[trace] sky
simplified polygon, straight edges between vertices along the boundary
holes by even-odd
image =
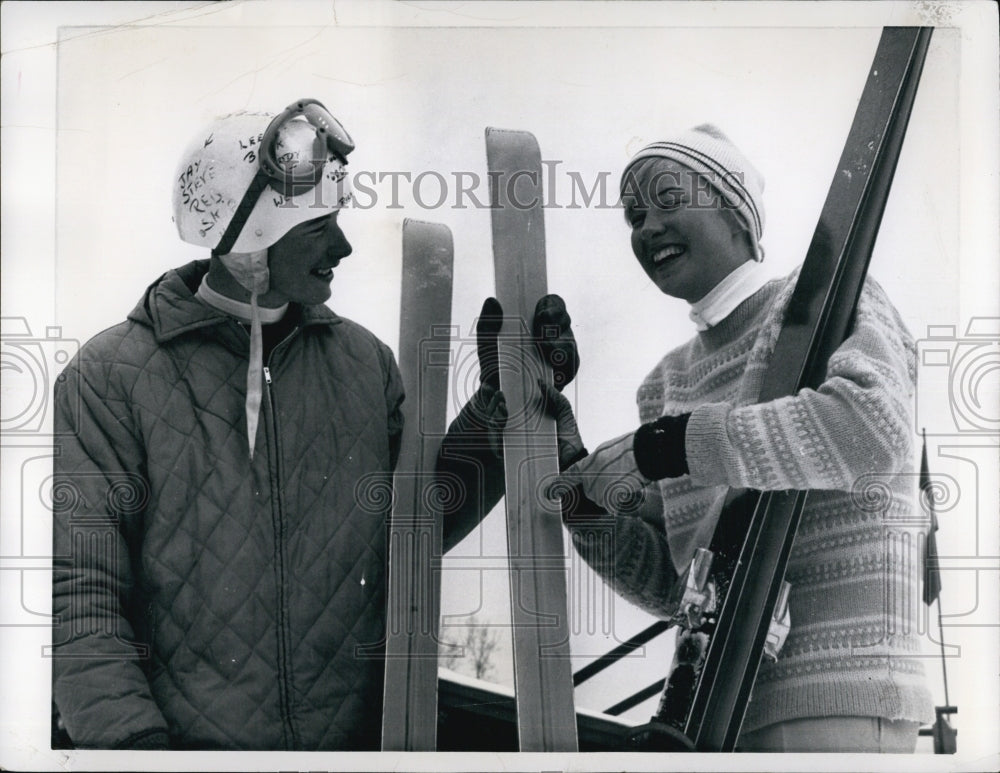
[[[300,97],[317,97],[342,121],[358,144],[348,166],[355,178],[356,206],[339,217],[355,252],[336,270],[330,307],[364,325],[398,351],[401,223],[407,217],[445,223],[454,235],[455,382],[463,385],[475,351],[468,336],[483,299],[494,292],[483,134],[487,126],[532,131],[546,163],[548,289],[567,300],[583,363],[569,394],[588,447],[636,427],[635,389],[660,356],[694,334],[685,303],[662,296],[632,258],[622,212],[612,205],[622,165],[641,146],[696,124],[714,122],[751,158],[765,178],[765,269],[781,277],[802,261],[826,195],[884,24],[938,23],[869,273],[887,290],[927,357],[922,364],[915,431],[927,427],[931,468],[953,483],[939,510],[941,551],[952,563],[944,575],[950,687],[965,754],[995,753],[995,739],[979,732],[996,717],[997,537],[996,432],[977,432],[984,415],[995,423],[996,337],[967,335],[973,318],[998,318],[996,83],[970,73],[996,74],[996,39],[987,4],[950,4],[590,3],[291,3],[224,3],[3,5],[3,313],[6,333],[19,317],[36,338],[61,337],[69,348],[123,319],[153,278],[205,253],[178,240],[170,212],[171,185],[182,148],[213,117],[240,109],[276,111]],[[3,644],[19,654],[2,678],[47,687],[47,664],[36,654],[48,631],[30,623],[47,604],[46,574],[25,556],[44,556],[49,532],[35,489],[44,489],[45,443],[9,434],[3,444],[3,539],[4,582]],[[507,616],[504,517],[500,507],[451,556],[442,586],[446,626],[473,616],[502,627]],[[649,618],[601,590],[592,615],[574,620],[571,647],[577,667],[648,624]],[[580,689],[576,704],[599,711],[662,676],[670,662],[669,636]],[[32,693],[28,710],[15,717],[3,707],[3,742],[19,747],[42,732],[47,695]],[[945,702],[938,663],[927,660],[936,702]],[[509,681],[509,649],[504,649],[493,678]],[[652,713],[652,700],[627,716],[638,723]],[[466,397],[460,386],[450,397],[450,416]],[[956,381],[955,370],[963,362],[970,375]],[[925,650],[933,656],[938,645],[928,634]]]

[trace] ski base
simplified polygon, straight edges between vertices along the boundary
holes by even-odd
[[[437,499],[428,493],[439,484],[434,475],[437,452],[446,428],[453,260],[453,239],[447,226],[408,219],[403,222],[403,267],[400,324],[399,361],[406,397],[403,404],[404,427],[399,459],[394,481],[395,499],[389,531],[389,572],[382,738],[382,751],[433,751],[437,746],[437,694],[442,533],[441,514],[428,509],[428,503]]]
[[[529,133],[488,128],[485,135],[491,188],[491,215],[497,297],[504,308],[504,321],[498,341],[501,383],[510,416],[504,435],[504,452],[518,737],[521,752],[574,752],[578,748],[569,644],[565,556],[559,503],[543,497],[543,485],[559,475],[555,422],[543,414],[538,378],[552,379],[551,370],[543,365],[530,336],[534,304],[547,292],[540,152],[535,138]]]

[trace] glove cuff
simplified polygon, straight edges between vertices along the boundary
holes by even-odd
[[[678,416],[666,416],[641,426],[634,435],[633,451],[639,472],[651,481],[679,477],[689,473],[685,449],[685,433],[690,414],[682,414]]]
[[[576,451],[577,452],[565,459],[561,458],[559,460],[559,469],[561,474],[570,467],[589,455],[589,452],[584,446]]]
[[[608,519],[610,515],[605,509],[585,496],[581,486],[577,486],[571,491],[566,493],[561,499],[561,507],[563,524],[569,528],[578,527],[591,527]]]

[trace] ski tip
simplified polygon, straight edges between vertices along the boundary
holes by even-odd
[[[485,136],[487,141],[494,140],[502,140],[506,138],[520,142],[529,141],[537,146],[537,140],[531,132],[523,130],[513,130],[487,126],[485,129]]]
[[[403,231],[424,230],[432,230],[437,231],[442,234],[446,234],[451,237],[451,230],[449,226],[443,223],[434,222],[411,218],[404,218],[402,224]]]

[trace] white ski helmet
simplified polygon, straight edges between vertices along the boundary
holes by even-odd
[[[343,207],[351,198],[345,158],[355,147],[347,132],[318,100],[302,98],[278,114],[237,112],[219,119],[197,134],[184,152],[173,183],[173,217],[182,241],[209,248],[218,254],[263,252],[295,226]]]

